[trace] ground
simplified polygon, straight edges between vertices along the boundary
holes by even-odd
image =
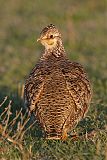
[[[69,137],[67,141],[63,142],[58,140],[45,140],[42,137],[37,125],[32,126],[24,135],[23,140],[22,148],[15,143],[11,143],[5,135],[0,137],[0,160],[19,160],[23,159],[48,160],[96,160],[107,160],[107,52],[106,54],[107,46],[107,26],[106,17],[107,5],[106,1],[96,0],[76,0],[66,0],[66,2],[62,2],[61,0],[56,1],[48,0],[43,1],[37,0],[24,1],[18,0],[14,0],[6,1],[0,0],[0,103],[2,103],[5,96],[9,96],[0,109],[1,115],[3,112],[3,108],[11,106],[12,115],[10,119],[15,116],[15,111],[20,109],[23,105],[22,94],[23,96],[23,85],[26,77],[34,66],[41,55],[43,47],[39,44],[36,41],[42,28],[51,23],[55,24],[61,31],[65,48],[69,58],[73,61],[81,63],[88,73],[93,89],[93,96],[89,111],[88,112],[85,119],[79,123],[75,130],[78,133],[86,133],[83,137],[74,141]],[[0,115],[0,127],[2,122],[5,126],[6,122]],[[92,132],[94,134],[89,139],[87,136],[87,132]],[[12,132],[10,136],[15,134],[17,127]],[[10,100],[12,100],[12,104],[8,105]],[[0,135],[2,135],[1,129],[0,129]],[[9,132],[8,128],[5,132]]]

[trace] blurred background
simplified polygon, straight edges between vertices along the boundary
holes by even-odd
[[[100,92],[98,91],[99,85],[104,88],[104,96],[106,91],[105,92],[105,88],[107,89],[107,55],[106,51],[107,47],[107,33],[106,10],[106,1],[102,0],[75,0],[66,0],[66,2],[62,2],[62,0],[52,1],[54,0],[47,0],[43,1],[39,0],[29,0],[31,1],[21,0],[0,0],[0,95],[10,95],[11,92],[16,92],[17,88],[24,83],[26,77],[34,66],[41,55],[43,48],[36,40],[39,36],[41,29],[51,23],[55,24],[59,29],[62,34],[64,45],[70,59],[77,62],[81,63],[86,69],[92,82],[96,92]]]
[[[31,70],[35,65],[40,57],[43,50],[42,45],[36,42],[42,29],[49,24],[52,23],[56,25],[62,34],[64,46],[70,60],[75,61],[83,65],[89,76],[93,89],[93,98],[87,115],[84,120],[82,120],[74,130],[78,133],[85,133],[94,130],[95,136],[89,141],[86,136],[84,140],[72,141],[70,138],[65,142],[46,141],[42,139],[38,138],[37,134],[40,135],[36,126],[29,131],[24,140],[25,156],[27,152],[26,148],[30,148],[33,157],[37,160],[91,160],[103,160],[107,159],[107,0],[65,0],[67,1],[58,0],[0,0],[0,105],[6,95],[8,97],[8,101],[6,101],[0,109],[0,116],[3,112],[3,107],[9,108],[9,100],[12,100],[12,108],[10,114],[12,111],[11,117],[16,117],[16,111],[23,107],[23,88],[26,77],[28,76]],[[0,143],[0,159],[13,160],[20,159],[20,152],[13,146],[4,139]],[[6,126],[6,119],[4,119],[4,126]],[[2,120],[0,117],[0,125]],[[13,133],[17,133],[15,130]]]

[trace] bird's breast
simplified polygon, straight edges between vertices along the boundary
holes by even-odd
[[[40,100],[45,102],[48,104],[55,105],[59,105],[67,103],[67,97],[69,100],[69,92],[66,85],[66,81],[64,77],[60,71],[58,73],[58,70],[55,71],[48,76],[47,77],[44,85],[43,92],[43,93]]]
[[[72,107],[73,101],[66,86],[66,82],[63,76],[60,72],[56,72],[55,70],[49,77],[48,76],[45,82],[43,91],[40,99],[37,105],[38,111],[37,109],[38,118],[39,116],[41,120],[44,125],[50,127],[51,123],[52,124],[56,127],[55,128],[61,129],[62,127],[62,126],[69,115]]]

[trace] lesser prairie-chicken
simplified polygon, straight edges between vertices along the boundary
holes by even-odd
[[[36,41],[40,41],[45,47],[43,54],[39,61],[33,69],[30,74],[26,81],[25,86],[25,100],[27,103],[28,108],[29,106],[30,112],[34,113],[41,126],[45,133],[45,137],[48,139],[63,139],[67,138],[67,133],[75,127],[78,123],[85,115],[88,110],[91,98],[91,90],[90,83],[87,77],[86,73],[81,65],[77,63],[70,61],[67,57],[64,47],[62,43],[61,35],[57,28],[54,25],[50,24],[41,31],[40,38]]]

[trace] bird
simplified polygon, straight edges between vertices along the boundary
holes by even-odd
[[[76,62],[70,61],[66,53],[62,40],[62,36],[60,32],[56,26],[52,24],[50,24],[41,30],[40,37],[36,40],[44,46],[44,50],[42,55],[35,66],[30,73],[26,79],[25,84],[24,93],[25,101],[27,108],[29,108],[30,113],[33,113],[38,122],[39,122],[40,126],[44,133],[44,137],[47,139],[57,140],[58,139],[63,140],[67,140],[69,132],[73,130],[76,126],[85,116],[89,108],[91,100],[92,95],[91,84],[88,78],[87,74],[82,65]]]

